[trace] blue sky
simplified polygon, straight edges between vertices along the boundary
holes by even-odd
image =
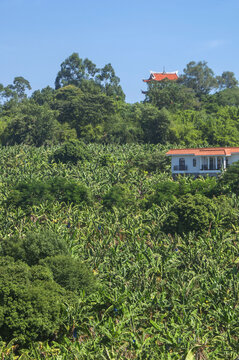
[[[80,58],[89,58],[99,67],[103,67],[107,63],[111,63],[119,77],[128,102],[142,101],[144,97],[140,90],[145,88],[142,78],[148,78],[150,70],[162,71],[164,66],[167,71],[179,70],[179,74],[188,62],[205,60],[218,76],[224,71],[233,71],[239,80],[239,25],[238,21],[239,7],[239,0],[147,0],[100,0],[0,0],[0,83],[6,85],[12,82],[15,76],[24,76],[30,83],[33,90],[40,89],[48,85],[54,87],[54,82],[61,63],[74,52],[79,53]]]

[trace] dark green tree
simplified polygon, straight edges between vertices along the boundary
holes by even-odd
[[[30,209],[32,206],[36,206],[40,204],[45,201],[51,202],[54,201],[69,203],[80,204],[84,205],[91,203],[91,193],[87,187],[73,180],[68,180],[64,178],[60,177],[53,177],[46,180],[35,180],[19,182],[10,192],[8,197],[6,201],[6,206],[19,207],[26,209]]]
[[[239,88],[237,87],[233,88],[228,88],[219,92],[217,92],[214,94],[210,96],[209,102],[216,105],[217,106],[234,106],[238,107],[239,105]],[[216,111],[219,109],[215,107]]]
[[[25,79],[26,78],[19,76],[21,77],[15,77],[13,81],[13,85],[9,85],[9,88],[16,92],[17,96],[19,100],[23,100],[22,99],[27,97],[26,92],[26,90],[31,90],[31,87],[29,81]]]
[[[217,76],[216,78],[218,82],[218,86],[220,90],[225,89],[230,89],[235,88],[238,86],[238,82],[236,78],[234,73],[229,71],[224,71],[221,76]]]
[[[166,108],[166,109],[176,111],[174,110],[183,109],[181,110],[192,108],[190,109],[197,108],[201,105],[200,104],[197,98],[193,89],[192,88],[188,88],[181,84],[177,82],[166,80],[160,82],[154,81],[148,83],[148,89],[146,93],[145,102],[148,102],[154,105],[159,109]]]
[[[133,104],[129,104],[122,102],[117,102],[117,106],[114,114],[108,118],[105,122],[104,128],[105,132],[104,141],[109,142],[113,142],[122,144],[127,143],[137,142],[140,140],[142,140],[143,134],[140,121],[142,117],[142,109],[143,105],[137,103]]]
[[[125,96],[120,85],[120,80],[115,74],[115,72],[111,64],[107,64],[101,69],[96,67],[96,66],[91,60],[87,59],[81,59],[77,53],[72,53],[61,65],[61,69],[58,73],[55,82],[55,88],[58,89],[65,86],[69,85],[73,85],[80,88],[85,92],[89,92],[89,88],[94,88],[99,89],[107,95],[109,96],[113,96],[118,99],[123,99],[124,101]],[[88,91],[84,90],[88,89]]]
[[[238,161],[234,163],[224,172],[223,173],[219,180],[220,184],[226,193],[230,193],[232,192],[238,195],[239,193],[239,161]]]
[[[0,333],[1,339],[8,342],[16,337],[18,344],[27,346],[31,341],[42,341],[52,339],[63,330],[64,316],[65,308],[64,304],[71,301],[74,302],[72,293],[70,297],[64,289],[53,280],[52,273],[45,267],[40,266],[30,268],[27,264],[20,262],[14,263],[2,258],[0,266]]]
[[[54,96],[55,90],[49,86],[46,87],[41,90],[38,90],[34,91],[31,97],[38,105],[43,105],[46,103],[51,106],[54,99]]]
[[[98,71],[95,64],[94,64],[88,59],[81,59],[77,53],[74,53],[68,57],[61,65],[61,69],[58,73],[55,82],[55,88],[58,89],[67,85],[73,85],[77,87],[80,87],[82,80],[87,79],[92,79]]]
[[[79,138],[86,138],[89,142],[91,138],[90,134],[93,130],[92,136],[93,140],[97,135],[96,131],[98,126],[103,126],[116,111],[116,102],[113,97],[108,96],[99,90],[94,88],[94,93],[87,93],[76,87],[71,85],[61,88],[56,91],[54,107],[58,112],[58,121],[61,123],[69,123],[70,127],[76,129]],[[103,130],[99,129],[99,131],[102,136]]]
[[[104,195],[103,199],[103,203],[104,207],[110,209],[115,206],[116,207],[123,208],[127,206],[131,203],[132,203],[132,196],[128,190],[123,186],[119,184],[117,184],[112,186],[110,190]]]
[[[171,115],[167,109],[158,110],[157,107],[150,104],[146,104],[142,107],[142,111],[141,126],[143,131],[143,135],[144,141],[155,144],[159,143],[164,144],[167,142],[169,134],[169,128],[171,121]]]
[[[216,217],[217,208],[213,200],[209,199],[205,196],[200,194],[190,195],[192,194],[188,194],[183,196],[176,200],[172,206],[163,226],[163,230],[168,233],[176,233],[181,234],[193,231],[197,233],[207,232],[212,227]]]
[[[218,84],[216,78],[214,77],[214,73],[212,69],[207,66],[207,62],[205,61],[200,61],[197,63],[194,61],[190,61],[186,66],[181,77],[180,78],[180,82],[184,85],[189,88],[192,88],[199,97],[200,97],[205,94],[209,94],[212,90],[217,88]]]
[[[56,119],[56,113],[52,110],[51,110],[47,104],[40,106],[32,101],[27,100],[18,105],[16,113],[14,113],[11,120],[8,124],[2,136],[2,143],[5,145],[11,145],[25,143],[23,144],[39,146],[54,141],[58,126],[59,126]]]
[[[52,157],[55,162],[70,163],[76,164],[79,160],[85,159],[87,156],[87,152],[86,147],[84,144],[77,140],[71,140],[62,144],[59,148],[55,150],[52,156]]]

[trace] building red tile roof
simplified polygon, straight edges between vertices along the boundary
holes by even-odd
[[[214,155],[223,156],[230,156],[234,153],[239,153],[239,147],[219,147],[217,148],[200,148],[180,149],[172,149],[167,152],[166,155],[170,156],[171,155],[184,155],[203,156],[210,156]]]
[[[149,79],[145,80],[143,80],[144,82],[157,81],[161,81],[165,79],[172,80],[177,80],[178,78],[178,71],[168,73],[164,72],[158,73],[160,72],[154,72],[152,71],[151,70]]]

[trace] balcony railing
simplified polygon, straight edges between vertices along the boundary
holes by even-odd
[[[215,167],[217,166],[209,166],[208,168],[208,165],[202,165],[200,169],[202,171],[207,170],[205,171],[221,170],[222,168],[221,166]]]
[[[174,171],[183,171],[188,170],[188,166],[186,165],[175,165],[173,168]]]

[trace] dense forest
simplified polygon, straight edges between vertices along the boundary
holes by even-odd
[[[185,360],[236,360],[239,355],[239,220],[239,163],[233,164],[217,178],[205,178],[179,177],[172,180],[169,158],[164,155],[171,146],[238,145],[239,88],[233,73],[227,71],[217,77],[205,62],[190,62],[177,82],[149,83],[143,103],[127,104],[118,78],[110,64],[99,70],[89,59],[82,60],[74,53],[62,63],[55,82],[55,89],[48,87],[26,96],[31,87],[26,79],[18,76],[8,87],[1,86],[0,131],[0,358],[6,360],[38,360],[42,359],[67,360],[85,359],[100,360],[140,359]]]
[[[197,62],[191,61],[185,68],[178,81],[149,82],[144,102],[131,104],[125,102],[125,95],[120,85],[120,81],[110,63],[101,68],[97,68],[89,59],[81,59],[77,53],[73,53],[61,65],[55,81],[55,90],[49,86],[43,89],[35,91],[27,98],[27,94],[31,88],[29,81],[20,76],[14,78],[13,83],[6,86],[0,85],[0,141],[2,145],[24,144],[37,146],[61,143],[66,140],[79,138],[87,143],[118,144],[132,143],[173,144],[177,146],[229,146],[238,145],[239,137],[238,117],[239,95],[238,82],[233,72],[225,71],[219,76],[215,76],[205,61]]]

